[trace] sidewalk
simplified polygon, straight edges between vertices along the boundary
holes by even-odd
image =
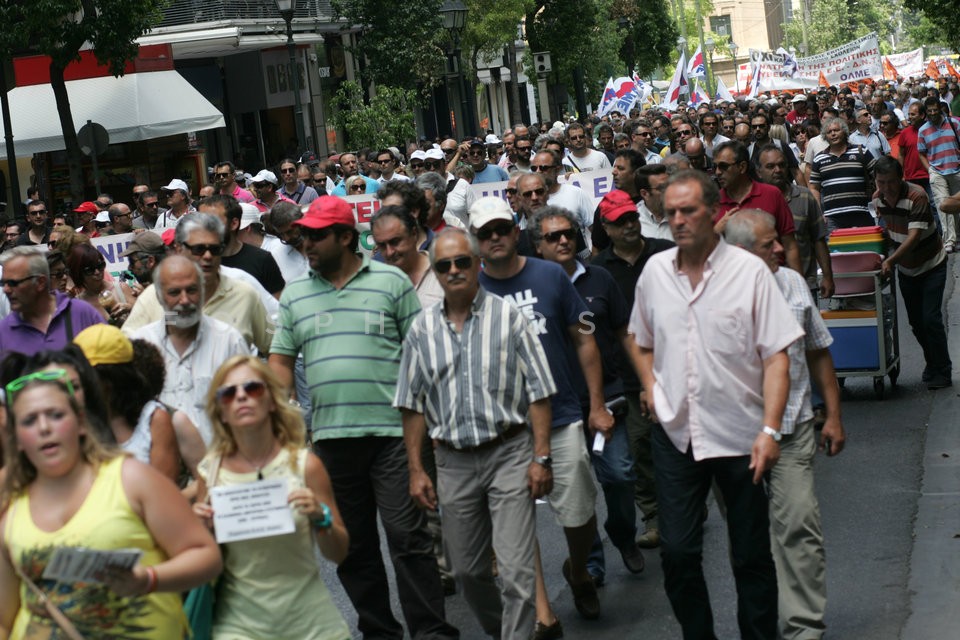
[[[914,529],[914,542],[910,560],[909,591],[911,595],[909,605],[910,614],[900,636],[901,640],[926,640],[956,637],[960,628],[960,378],[956,373],[960,364],[960,292],[957,287],[960,276],[960,259],[953,258],[950,265],[945,293],[946,307],[945,315],[951,359],[954,363],[954,387],[939,391],[927,426],[923,462],[923,476]],[[905,317],[901,324],[901,341],[913,339]]]

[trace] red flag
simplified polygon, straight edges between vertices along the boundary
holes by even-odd
[[[939,79],[941,75],[937,66],[935,59],[931,59],[927,67],[926,71],[926,75],[932,79]]]
[[[818,86],[825,87],[829,87],[830,85],[825,76],[823,72],[822,71],[819,73]]]
[[[888,56],[884,56],[882,60],[883,68],[883,75],[885,79],[890,80],[896,80],[897,72],[895,68],[889,60]]]
[[[960,73],[954,68],[949,59],[945,59],[946,69],[949,74],[955,77],[960,77]]]

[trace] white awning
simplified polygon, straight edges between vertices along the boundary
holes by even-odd
[[[118,78],[111,76],[70,81],[66,82],[74,124],[78,130],[89,120],[103,125],[109,133],[111,144],[142,140],[226,126],[222,114],[175,70],[134,73]],[[16,87],[9,95],[11,119],[16,155],[22,157],[38,153],[65,149],[60,121],[51,84]],[[0,123],[0,153],[6,153],[2,123]]]

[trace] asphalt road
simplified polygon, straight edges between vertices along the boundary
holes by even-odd
[[[953,388],[929,392],[919,379],[924,364],[901,307],[899,316],[902,369],[898,386],[878,402],[871,378],[848,378],[843,394],[843,419],[849,437],[845,451],[834,459],[817,454],[816,479],[826,541],[828,581],[827,639],[834,640],[941,640],[960,638],[960,430],[960,378]],[[647,569],[637,576],[627,573],[616,550],[607,542],[607,580],[600,592],[604,615],[597,621],[582,620],[574,609],[571,594],[560,573],[566,551],[562,533],[546,505],[538,506],[538,526],[551,602],[564,627],[566,638],[672,640],[681,636],[663,589],[659,554],[646,551]],[[715,618],[716,634],[722,640],[740,637],[736,624],[736,594],[728,561],[725,527],[716,506],[712,504],[706,530],[704,561]],[[953,257],[944,301],[953,361],[960,364],[960,294],[954,294],[960,263]],[[446,599],[448,619],[460,629],[463,639],[485,638],[462,598],[458,594]],[[354,628],[355,615],[328,562],[322,568],[334,600]],[[602,521],[603,503],[598,501],[598,515]]]

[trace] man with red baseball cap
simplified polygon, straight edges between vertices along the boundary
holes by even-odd
[[[351,542],[348,554],[337,570],[341,582],[358,613],[358,629],[364,637],[400,637],[404,632],[391,611],[388,582],[382,559],[376,521],[380,513],[397,577],[399,600],[412,637],[457,638],[459,632],[445,621],[443,591],[424,512],[418,509],[408,494],[409,479],[401,416],[392,406],[404,338],[421,306],[408,277],[398,269],[357,253],[359,238],[352,206],[338,196],[321,196],[312,202],[306,214],[292,223],[301,229],[304,252],[311,268],[307,276],[289,283],[281,295],[279,315],[268,363],[288,388],[292,388],[294,367],[298,354],[302,352],[312,407],[311,437],[314,449],[328,470]]]
[[[76,214],[76,221],[78,225],[76,231],[84,234],[90,237],[99,237],[99,233],[96,228],[95,217],[100,211],[99,207],[94,202],[88,201],[82,203],[72,211]]]

